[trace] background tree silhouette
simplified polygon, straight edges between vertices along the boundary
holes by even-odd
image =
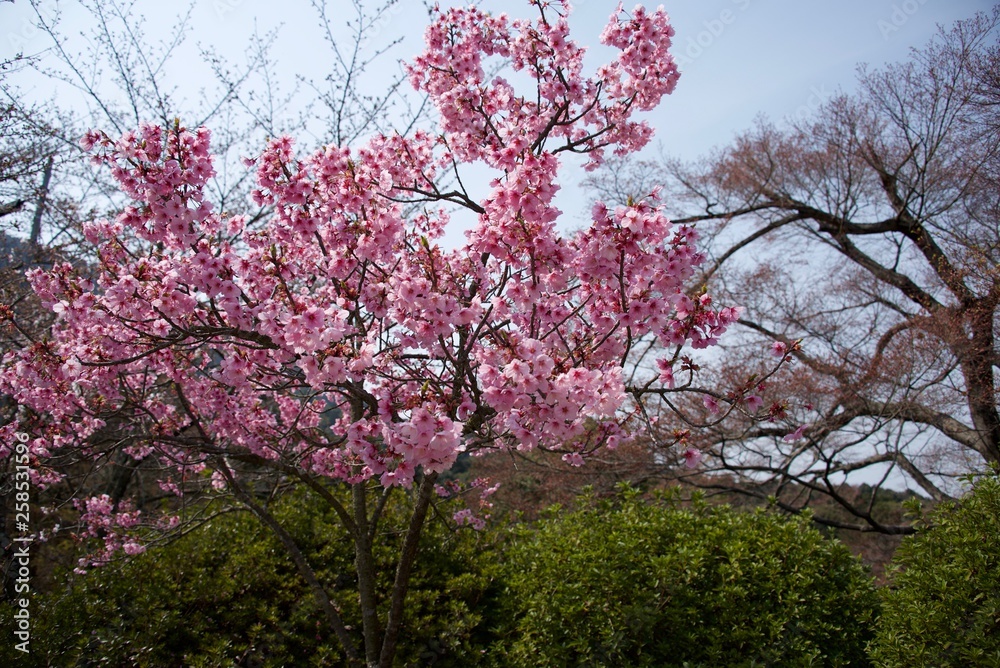
[[[707,362],[735,382],[760,368],[768,350],[796,361],[762,386],[746,388],[760,399],[748,406],[744,396],[716,396],[722,409],[736,408],[720,421],[715,403],[688,402],[686,410],[706,459],[698,484],[776,499],[783,508],[797,511],[820,497],[833,500],[840,512],[819,514],[816,519],[835,526],[894,533],[911,529],[875,511],[879,489],[893,477],[937,501],[954,494],[954,477],[1000,458],[1000,416],[997,405],[998,333],[1000,292],[1000,97],[997,34],[1000,9],[955,24],[904,62],[878,69],[860,67],[857,93],[832,98],[808,119],[780,126],[763,118],[727,146],[691,165],[675,160],[617,162],[592,182],[601,196],[626,198],[662,181],[675,221],[694,225],[706,236],[712,257],[702,278],[716,296],[746,307],[740,321],[742,335],[727,342],[725,355]],[[876,492],[862,498],[848,482],[871,483]],[[679,425],[667,419],[666,431]]]

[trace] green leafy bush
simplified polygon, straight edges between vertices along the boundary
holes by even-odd
[[[519,529],[504,568],[505,588],[498,613],[503,637],[490,654],[495,665],[528,666],[868,666],[865,650],[877,609],[877,596],[863,568],[841,544],[826,539],[804,519],[786,520],[764,512],[742,513],[723,507],[700,506],[683,511],[669,503],[647,504],[631,490],[615,501],[586,501],[582,508],[567,515],[554,512],[535,527]]]
[[[337,638],[328,630],[311,594],[277,540],[250,514],[235,513],[220,516],[179,540],[136,557],[79,576],[68,573],[64,590],[31,597],[31,655],[25,656],[13,649],[12,606],[0,604],[0,632],[8,641],[0,644],[0,665],[109,666],[313,666],[344,665]],[[492,560],[489,533],[455,532],[433,520],[425,528],[422,553],[414,570],[397,666],[468,666],[478,661],[486,641],[478,608],[490,582],[480,565]],[[353,545],[330,512],[303,493],[295,493],[279,501],[271,510],[295,538],[346,619],[360,634],[360,615],[353,573]],[[407,499],[399,492],[386,508],[382,521],[385,533],[375,554],[384,593],[389,589],[407,512]]]
[[[918,526],[922,531],[903,542],[896,554],[890,572],[890,585],[882,590],[883,611],[871,651],[875,664],[886,668],[922,666],[948,667],[953,666],[1000,666],[1000,478],[993,475],[978,479],[969,495],[957,503],[941,504]]]

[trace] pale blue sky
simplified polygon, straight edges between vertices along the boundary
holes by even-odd
[[[664,3],[676,29],[674,52],[684,71],[676,92],[647,117],[657,130],[655,142],[667,152],[691,159],[728,140],[761,113],[776,119],[807,113],[829,95],[853,88],[855,67],[862,61],[877,65],[907,58],[909,48],[922,46],[935,33],[937,23],[946,25],[995,5],[991,0],[678,0]],[[211,80],[193,55],[196,43],[211,44],[226,56],[238,61],[254,36],[280,26],[271,54],[277,59],[277,81],[289,90],[296,74],[320,80],[329,69],[328,50],[321,45],[315,15],[307,0],[196,0],[189,52],[169,72],[189,104],[197,104],[200,88]],[[404,42],[386,59],[384,74],[375,71],[365,83],[374,93],[397,67],[396,61],[420,52],[427,16],[420,1],[402,0],[381,23],[370,44],[379,45],[401,36]],[[30,30],[26,0],[17,0],[14,4],[0,3],[0,59],[20,49],[30,53],[46,47],[45,38]],[[595,65],[607,54],[598,43],[598,35],[617,3],[610,0],[577,0],[572,21],[576,41],[590,47],[588,64]],[[152,38],[164,36],[183,3],[141,0],[135,3],[148,17],[146,32]],[[64,13],[64,25],[72,32],[80,13],[77,2],[38,1],[45,13],[58,5]],[[524,2],[486,0],[483,8],[528,16],[533,14]],[[583,212],[573,209],[586,198],[573,191],[571,176],[560,204],[574,217]],[[333,16],[351,16],[350,2],[328,2]],[[38,80],[37,91],[41,96],[48,84]],[[71,98],[60,94],[60,103]]]
[[[821,97],[853,84],[855,66],[860,62],[878,64],[905,58],[910,47],[924,45],[939,23],[947,25],[997,4],[986,0],[678,0],[664,3],[677,32],[674,49],[684,73],[676,93],[649,117],[659,130],[657,138],[674,151],[693,157],[748,125],[757,113],[780,117],[804,111]],[[289,79],[296,73],[319,78],[323,76],[325,50],[314,46],[319,38],[313,11],[306,0],[196,0],[193,42],[217,45],[222,52],[237,60],[253,35],[255,24],[260,34],[281,25],[274,51],[282,75]],[[393,55],[402,57],[419,52],[426,15],[421,2],[404,0],[381,23],[373,44],[400,36],[405,40]],[[34,35],[24,22],[28,13],[27,0],[0,4],[0,57],[9,56],[20,45],[28,53],[45,47],[44,38]],[[577,0],[572,23],[577,41],[590,46],[593,61],[601,54],[596,37],[617,3],[610,0]],[[148,14],[150,37],[164,32],[183,3],[140,0],[136,4]],[[494,11],[531,15],[524,2],[489,0],[479,4]],[[75,2],[41,0],[42,9],[59,5],[69,26],[78,14]],[[195,95],[199,73],[185,63],[183,76],[190,95]],[[350,3],[333,1],[327,5],[348,18]]]
[[[863,61],[875,65],[906,59],[911,47],[922,47],[935,33],[937,24],[947,25],[991,8],[996,2],[972,0],[822,0],[706,0],[678,2],[668,6],[677,32],[674,51],[680,59],[695,53],[696,59],[687,58],[680,84],[673,97],[653,115],[660,139],[668,149],[684,157],[696,157],[713,145],[726,142],[736,132],[748,126],[758,113],[778,119],[805,113],[827,95],[854,88],[856,66]],[[716,36],[710,28],[718,30],[724,11],[731,22]],[[708,46],[698,53],[701,43]]]

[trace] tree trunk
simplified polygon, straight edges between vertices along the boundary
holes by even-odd
[[[47,204],[47,199],[54,161],[54,156],[50,156],[46,163],[43,174],[43,179],[31,227],[29,241],[33,248],[37,248],[40,238],[42,218]]]
[[[375,569],[372,545],[372,536],[369,530],[370,523],[367,513],[367,492],[365,483],[361,482],[352,486],[355,533],[354,537],[359,595],[361,610],[366,663],[369,668],[379,668],[379,652],[381,631],[378,618]]]
[[[420,536],[422,532],[438,473],[425,474],[420,486],[416,502],[405,539],[395,578],[380,659],[380,666],[387,667],[392,665],[400,632],[405,600],[407,594],[409,578],[417,556]]]

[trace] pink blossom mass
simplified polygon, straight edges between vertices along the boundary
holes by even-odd
[[[273,138],[253,160],[258,181],[252,199],[272,213],[255,224],[215,209],[204,188],[214,173],[210,129],[146,125],[119,137],[91,131],[82,142],[111,172],[131,202],[116,217],[85,226],[96,257],[91,280],[67,264],[30,273],[31,286],[59,318],[50,338],[6,357],[0,387],[29,410],[5,430],[27,431],[37,460],[67,447],[88,451],[90,438],[114,415],[133,436],[132,458],[157,458],[164,488],[183,495],[188,481],[218,470],[224,455],[347,481],[409,486],[418,472],[445,472],[463,451],[543,447],[563,452],[572,464],[629,436],[624,424],[632,410],[623,369],[638,341],[656,339],[668,360],[674,346],[711,346],[738,315],[735,307],[716,308],[707,295],[689,295],[687,283],[701,259],[694,230],[668,222],[654,194],[623,207],[594,206],[591,221],[576,233],[560,233],[554,203],[565,153],[587,154],[591,168],[609,151],[621,156],[646,146],[653,131],[634,114],[652,109],[674,89],[679,75],[669,50],[673,33],[664,10],[617,9],[599,39],[621,53],[588,76],[583,70],[583,48],[569,38],[565,2],[536,0],[537,19],[524,21],[470,7],[439,9],[426,34],[426,50],[409,65],[410,80],[436,107],[439,128],[405,135],[375,135],[359,146],[329,146],[302,154],[291,137]],[[461,187],[440,185],[471,163],[484,163],[493,173],[488,195],[476,201]],[[133,527],[135,516],[95,498],[81,506],[95,530]],[[440,240],[452,214],[477,217],[463,247],[448,250]],[[534,81],[526,90],[501,76],[486,76],[500,62]],[[674,385],[671,361],[658,366],[660,387]],[[134,553],[142,549],[123,537],[110,546]],[[36,466],[36,483],[45,484],[45,466]]]

